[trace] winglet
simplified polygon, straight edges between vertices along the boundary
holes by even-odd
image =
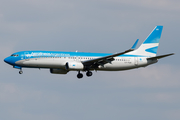
[[[133,51],[135,49],[139,40],[140,39],[137,39],[133,46],[131,48]]]

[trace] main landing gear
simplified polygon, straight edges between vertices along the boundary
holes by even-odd
[[[89,71],[85,74],[89,77],[92,76],[92,72],[90,71]]]
[[[80,73],[80,70],[77,75],[77,79],[78,77],[79,79],[83,77],[83,75],[84,74]],[[91,71],[87,71],[86,75],[89,77],[92,76],[92,72]]]
[[[79,79],[83,77],[83,75],[84,74],[80,73],[80,70],[77,75],[77,79],[78,77]]]

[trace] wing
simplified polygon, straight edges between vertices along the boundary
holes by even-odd
[[[129,52],[133,51],[135,49],[131,49],[127,50],[123,52],[110,55],[102,57],[100,57],[98,58],[85,61],[82,61],[82,63],[85,67],[85,69],[89,70],[90,69],[94,69],[98,68],[99,65],[104,66],[104,64],[110,63],[111,65],[111,62],[115,60],[114,57],[122,55]]]
[[[83,65],[87,67],[88,66],[90,68],[97,68],[100,64],[102,66],[107,63],[111,63],[114,59],[114,57],[125,54],[126,53],[133,51],[135,49],[139,39],[137,39],[131,48],[131,49],[125,51],[120,53],[113,54],[108,56],[100,57],[98,58],[85,61],[82,61]]]
[[[115,60],[114,57],[119,56],[132,51],[135,49],[139,39],[137,39],[131,48],[132,49],[127,50],[123,52],[110,55],[102,57],[100,57],[98,58],[85,61],[82,61],[82,64],[86,67],[84,68],[89,70],[90,69],[96,69],[99,65],[104,66],[104,64],[110,63],[111,65],[111,62]]]
[[[128,49],[130,50],[126,50],[125,52],[118,53],[103,57],[98,58],[85,61],[83,61],[81,62],[85,65],[90,65],[96,63],[103,63],[101,62],[106,63],[112,63],[110,62],[114,60],[113,56],[114,57],[121,55],[122,55],[131,51],[134,51],[132,49]]]

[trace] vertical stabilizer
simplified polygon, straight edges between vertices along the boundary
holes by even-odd
[[[156,26],[153,30],[141,45],[137,50],[127,53],[128,54],[134,55],[145,56],[152,57],[156,56],[157,51],[159,44],[159,42],[161,35],[163,27],[164,26]]]

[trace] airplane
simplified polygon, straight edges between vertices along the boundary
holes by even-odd
[[[174,53],[157,56],[156,56],[163,27],[164,26],[156,26],[145,40],[140,46],[138,49],[135,49],[139,39],[136,40],[136,41],[131,48],[123,52],[113,54],[111,53],[97,53],[77,52],[79,51],[74,52],[52,51],[23,51],[14,53],[10,56],[4,59],[5,62],[11,65],[16,69],[20,69],[19,74],[23,74],[22,68],[45,68],[50,69],[50,73],[55,74],[66,74],[70,71],[78,71],[77,78],[81,79],[83,76],[82,72],[86,72],[86,75],[89,77],[93,75],[92,71],[120,71],[133,69],[141,67],[145,67],[152,64],[157,63],[159,59],[172,55],[174,55]]]

